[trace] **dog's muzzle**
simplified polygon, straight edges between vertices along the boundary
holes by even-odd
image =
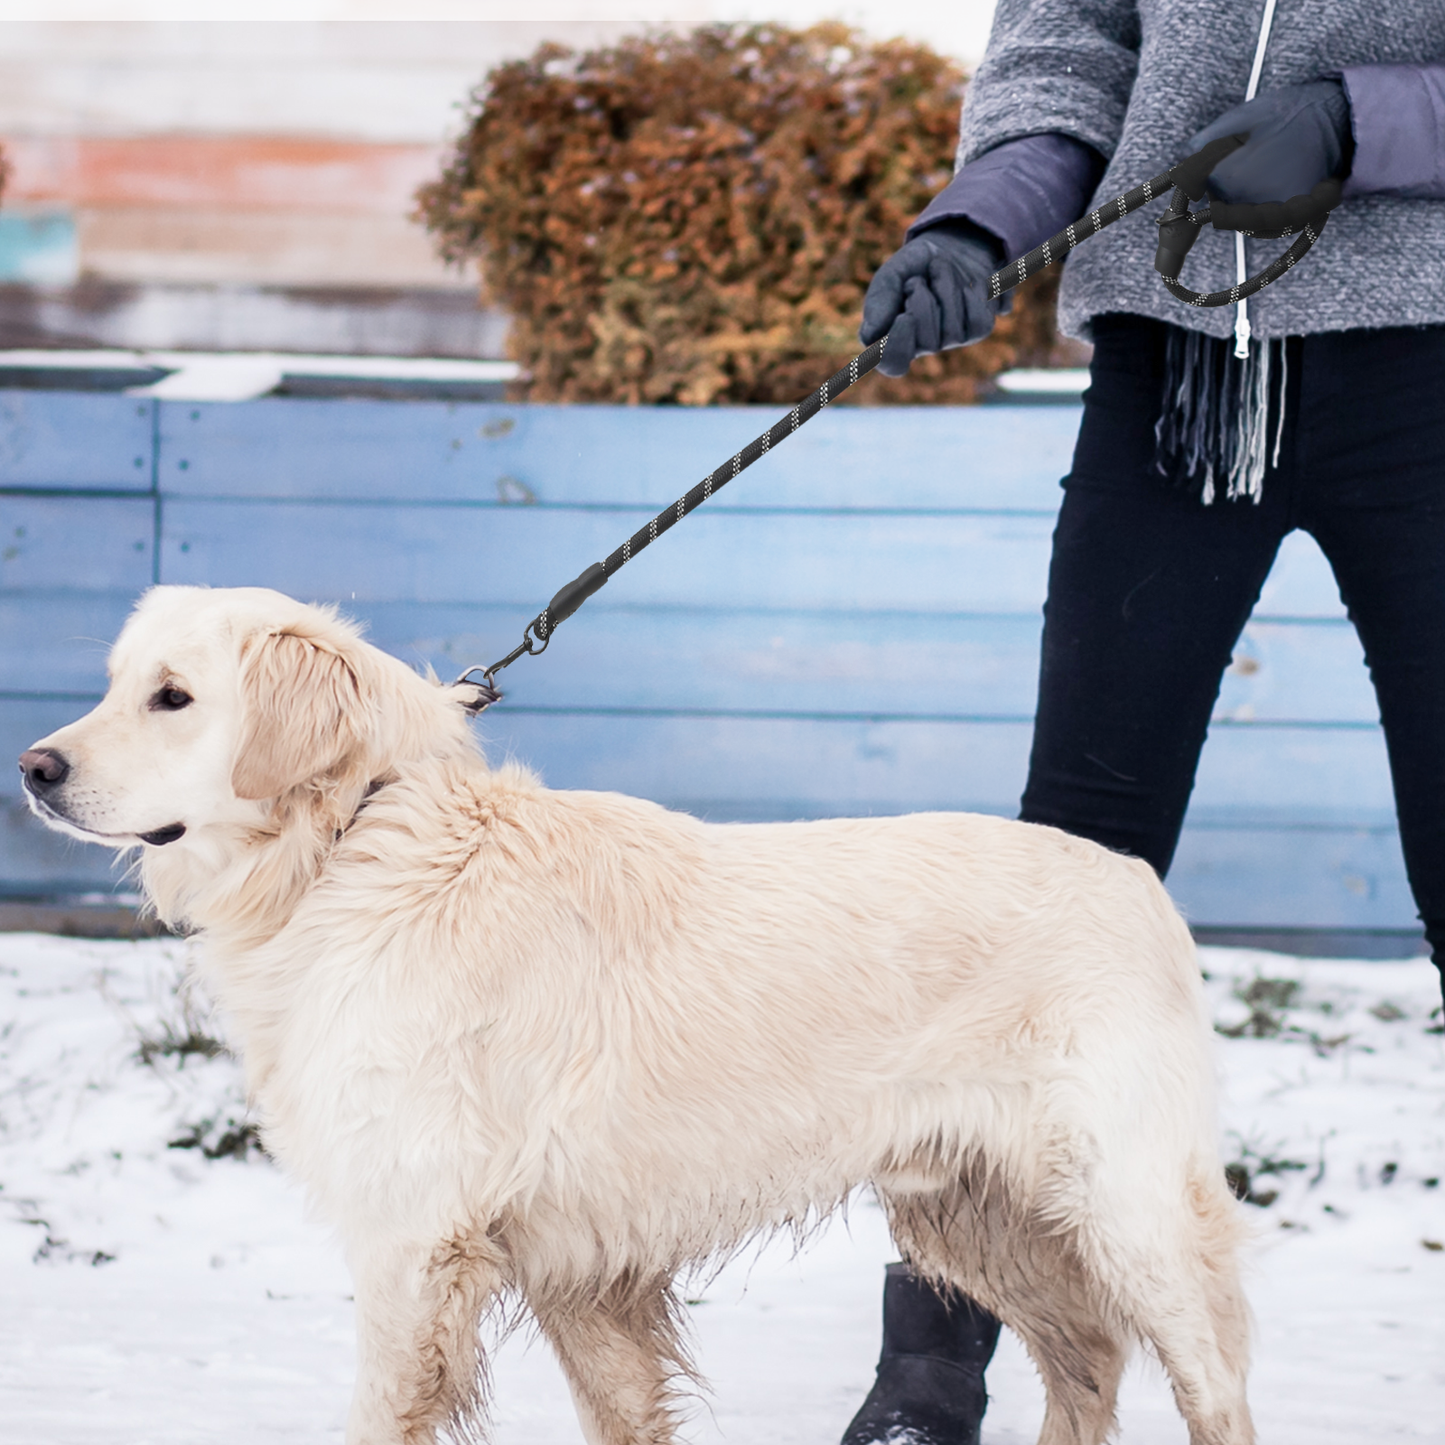
[[[59,804],[57,794],[72,772],[69,761],[61,754],[50,748],[38,748],[25,751],[18,760],[25,790],[29,793],[36,811],[58,822],[85,832],[92,831],[74,822]],[[163,846],[178,840],[186,833],[186,826],[179,822],[136,835],[145,843],[154,846]],[[94,834],[99,839],[106,835]]]

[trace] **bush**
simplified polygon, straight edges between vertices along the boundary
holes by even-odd
[[[792,404],[855,353],[861,300],[874,270],[901,242],[905,228],[950,177],[964,77],[951,63],[922,46],[896,41],[874,44],[831,24],[800,33],[773,26],[717,27],[639,38],[580,56],[554,44],[493,71],[474,95],[468,127],[442,177],[418,193],[418,212],[449,260],[479,259],[485,300],[512,315],[509,349],[528,377],[517,394],[533,400]],[[1057,277],[1048,273],[1030,282],[988,342],[918,362],[904,381],[873,377],[847,396],[866,402],[971,401],[979,381],[1011,365],[1045,360],[1055,345],[1052,306]]]

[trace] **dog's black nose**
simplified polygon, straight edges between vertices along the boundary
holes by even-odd
[[[62,755],[50,749],[41,748],[28,750],[20,756],[19,765],[27,788],[37,796],[42,796],[63,783],[70,771],[70,766]]]

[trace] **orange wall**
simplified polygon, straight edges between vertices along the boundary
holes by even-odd
[[[410,219],[416,188],[438,174],[446,153],[435,145],[380,143],[305,137],[164,135],[135,137],[0,137],[12,169],[4,204],[22,210],[66,212],[74,222],[81,275],[138,283],[457,288],[471,285],[468,274],[441,265],[424,230]]]
[[[407,215],[415,188],[438,174],[444,152],[435,146],[375,143],[288,137],[174,135],[135,137],[17,137],[0,140],[12,169],[5,196],[8,202],[49,203],[72,207],[179,206],[239,210],[293,210],[364,215]]]

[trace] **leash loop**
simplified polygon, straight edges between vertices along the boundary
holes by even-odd
[[[1177,185],[1167,209],[1159,221],[1160,238],[1155,263],[1163,284],[1180,301],[1199,308],[1233,304],[1257,293],[1293,267],[1313,247],[1343,192],[1339,179],[1328,179],[1317,184],[1308,195],[1296,196],[1285,202],[1234,204],[1216,201],[1198,211],[1189,211],[1190,195]],[[1244,236],[1271,239],[1298,234],[1298,239],[1279,257],[1260,272],[1223,291],[1202,293],[1185,288],[1177,281],[1184,261],[1202,226],[1209,222],[1218,230],[1234,231]]]

